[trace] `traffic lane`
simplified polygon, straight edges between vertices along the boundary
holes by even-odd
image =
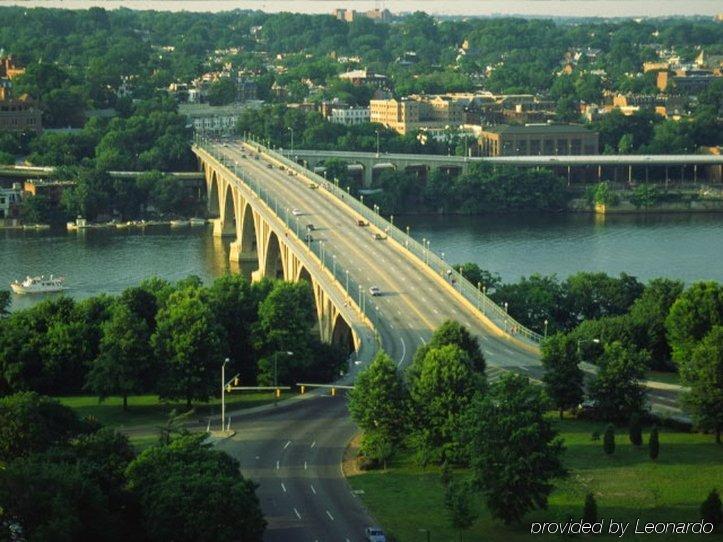
[[[317,209],[308,216],[318,215],[325,228],[329,227],[327,217],[337,220],[337,224],[343,224],[342,228],[358,239],[354,245],[362,244],[362,248],[373,251],[385,252],[391,266],[401,270],[400,276],[406,274],[410,280],[404,281],[417,284],[407,286],[411,294],[419,287],[421,302],[428,303],[432,313],[425,319],[429,329],[433,329],[449,318],[460,320],[474,332],[482,336],[482,340],[492,340],[492,345],[488,346],[487,351],[490,363],[495,365],[521,367],[539,365],[539,361],[526,351],[517,349],[509,342],[489,335],[484,329],[479,330],[480,325],[471,323],[478,317],[469,313],[460,318],[460,311],[449,311],[449,294],[442,291],[430,278],[425,276],[395,249],[386,243],[367,239],[367,235],[356,235],[357,226],[348,226],[353,217],[342,211],[341,205],[337,205],[305,186],[294,177],[288,179],[279,174],[252,161],[249,169],[254,170],[252,173],[266,178],[270,182],[266,184],[267,190],[275,186],[274,194],[279,200],[295,208],[306,206]],[[328,236],[319,239],[332,242],[331,236],[338,235],[338,242],[346,244],[349,250],[348,237],[332,228],[333,232],[328,232]],[[387,284],[389,287],[398,289],[400,294],[404,293],[402,284]],[[388,263],[383,255],[377,259],[383,264]],[[361,282],[352,269],[350,273],[357,281]],[[394,315],[396,309],[390,308],[389,314]],[[364,271],[364,265],[360,263],[358,269]],[[340,264],[345,263],[343,258],[337,258]],[[396,312],[401,315],[401,310],[397,305]],[[367,277],[372,269],[367,268]],[[429,319],[437,320],[430,324]],[[383,282],[380,276],[378,282]],[[319,206],[324,208],[322,213]],[[425,296],[429,296],[429,303]]]
[[[350,226],[353,218],[344,216],[337,206],[320,196],[317,201],[312,201],[315,192],[297,182],[290,183],[287,179],[280,179],[269,170],[252,165],[249,170],[271,182],[266,184],[268,190],[270,184],[281,183],[273,193],[286,208],[304,208],[317,207],[314,212],[306,211],[304,216],[310,218],[318,218],[317,223],[321,225],[315,239],[337,246],[337,261],[342,268],[348,269],[353,279],[367,286],[376,283],[383,282],[396,292],[404,293],[404,280],[394,283],[393,277],[381,270],[370,267],[358,259],[354,260],[349,255],[366,252],[373,252],[382,243],[372,240],[366,229],[358,233],[358,226]],[[379,262],[386,265],[385,257],[380,257]],[[370,276],[372,271],[378,271],[375,276]],[[344,250],[338,249],[342,244]],[[411,303],[409,308],[415,309]],[[420,318],[424,318],[423,313]]]
[[[378,268],[358,259],[354,260],[352,256],[361,250],[374,250],[376,241],[371,240],[371,236],[363,235],[353,241],[333,224],[333,219],[343,220],[338,214],[339,210],[331,202],[324,201],[325,212],[318,210],[313,213],[306,213],[306,217],[318,217],[317,223],[321,225],[320,234],[316,236],[315,242],[321,241],[336,247],[337,262],[341,269],[348,269],[350,275],[354,281],[363,285],[365,298],[369,298],[367,287],[371,285],[377,285],[389,292],[394,291],[403,295],[403,278],[398,282],[394,280],[394,274],[390,275]],[[306,186],[300,190],[299,183],[293,183],[290,187],[285,179],[281,186],[275,186],[280,190],[273,192],[283,206],[290,208],[296,208],[315,203],[310,201]],[[282,182],[269,170],[253,164],[247,170],[254,175],[260,177],[266,181],[265,185],[267,190],[277,183]],[[423,327],[424,315],[420,313],[413,302],[408,299],[402,299],[407,306],[403,308],[406,315],[416,312],[418,316],[417,321],[413,323],[413,327]],[[427,322],[427,328],[434,327]],[[403,324],[397,320],[397,326]],[[352,229],[352,234],[357,233]]]
[[[423,274],[406,258],[396,260],[397,267],[407,267],[400,272],[407,275],[411,283],[408,288],[413,292],[419,287],[421,301],[426,304],[425,289],[430,298],[429,306],[433,314],[440,318],[430,327],[433,329],[447,319],[455,319],[466,325],[479,340],[490,366],[508,369],[537,379],[541,378],[544,372],[538,356],[519,346],[515,343],[488,331],[490,329],[480,322],[475,314],[465,307],[460,310],[449,310],[453,304],[449,303],[448,292],[442,292],[438,285],[426,283],[422,278]],[[306,185],[302,189],[303,182],[291,182],[276,175],[269,175],[281,183],[281,191],[301,188],[306,202],[311,203],[310,207],[321,205],[345,225],[356,213],[342,204],[333,204],[323,197],[316,198],[317,201],[310,201],[312,198]],[[677,405],[677,400],[669,394],[651,391],[651,399],[670,406]],[[360,240],[369,247],[369,241],[362,236]],[[385,260],[382,255],[378,260],[384,264]],[[300,181],[296,176],[289,179]],[[394,314],[393,307],[389,313]],[[273,171],[267,169],[267,173]],[[394,250],[396,256],[398,251]],[[423,344],[424,339],[420,337]],[[379,249],[384,250],[383,246]]]
[[[330,428],[321,435],[321,439],[316,449],[316,456],[314,460],[317,464],[324,465],[320,470],[314,489],[314,497],[319,499],[320,507],[324,509],[328,525],[333,533],[331,540],[336,540],[353,542],[362,541],[364,528],[375,523],[358,497],[354,495],[343,474],[341,467],[346,446],[357,430],[351,421],[346,424],[338,424]]]
[[[419,289],[420,301],[430,307],[431,313],[427,318],[420,314],[420,319],[426,322],[432,330],[449,318],[456,319],[481,336],[483,341],[491,340],[492,344],[488,348],[491,363],[501,366],[515,366],[531,372],[531,367],[539,366],[539,360],[528,352],[518,347],[511,342],[487,332],[486,326],[481,325],[476,315],[464,307],[461,312],[450,310],[449,293],[445,292],[433,281],[423,273],[393,247],[387,243],[370,240],[364,235],[356,235],[357,226],[349,227],[355,213],[341,204],[331,201],[305,186],[298,178],[285,176],[276,169],[269,170],[256,161],[251,161],[250,169],[256,174],[266,178],[276,186],[275,195],[286,203],[290,203],[284,197],[290,192],[301,199],[292,200],[290,204],[296,207],[306,204],[311,208],[316,208],[317,212],[309,214],[324,217],[331,216],[344,225],[343,229],[349,231],[352,237],[358,237],[355,245],[362,244],[364,249],[381,253],[377,259],[381,264],[386,264],[385,255],[389,260],[390,266],[396,268],[400,275],[407,277],[408,288],[411,294]],[[347,236],[335,231],[342,244]],[[394,284],[399,293],[404,293],[402,284]],[[323,207],[324,213],[319,212],[318,207]],[[358,270],[365,270],[360,264]],[[347,242],[347,248],[351,248]]]
[[[265,540],[324,540],[323,522],[319,516],[324,512],[314,513],[315,508],[307,503],[305,492],[306,485],[295,473],[304,460],[293,453],[314,443],[315,435],[321,434],[337,424],[349,423],[345,408],[330,408],[329,398],[319,397],[295,411],[280,413],[270,412],[265,420],[256,420],[238,425],[236,436],[219,444],[219,448],[224,449],[240,460],[243,474],[259,484],[258,495],[265,515],[269,524]],[[311,478],[316,477],[319,466],[309,458],[306,462],[306,471]]]

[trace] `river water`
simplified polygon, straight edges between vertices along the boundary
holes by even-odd
[[[410,227],[413,237],[430,239],[430,247],[451,262],[473,261],[485,268],[499,273],[506,282],[535,272],[546,274],[556,273],[561,279],[580,270],[601,271],[614,274],[624,271],[643,279],[665,276],[690,282],[703,279],[723,281],[723,216],[692,214],[597,218],[591,215],[575,214],[533,216],[528,214],[478,217],[405,217],[396,224]],[[229,270],[227,243],[213,238],[209,227],[175,229],[159,226],[143,230],[94,230],[77,233],[0,231],[0,286],[5,287],[14,279],[41,273],[65,275],[71,296],[81,298],[102,293],[117,293],[147,277],[155,275],[174,281],[194,273],[207,282]],[[38,301],[38,297],[13,296],[13,308],[24,308]]]
[[[691,0],[684,2],[677,0],[460,0],[445,2],[434,0],[264,0],[0,0],[0,5],[20,5],[30,7],[81,9],[97,6],[113,9],[121,7],[142,10],[214,12],[242,9],[260,10],[268,12],[285,11],[311,13],[328,13],[337,8],[346,8],[365,11],[378,7],[383,7],[395,13],[407,13],[420,10],[439,15],[489,16],[494,15],[517,15],[551,17],[657,17],[679,15],[702,15],[713,16],[721,11],[720,0]]]

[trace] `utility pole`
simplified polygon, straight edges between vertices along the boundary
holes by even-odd
[[[225,365],[229,362],[229,358],[225,358],[225,359],[222,365],[221,374],[221,431],[225,430],[224,429],[225,423],[225,390],[226,386],[225,375]]]

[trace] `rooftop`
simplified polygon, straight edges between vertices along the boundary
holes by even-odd
[[[591,133],[591,130],[582,125],[576,124],[528,124],[524,125],[496,125],[485,127],[483,131],[488,132],[502,134],[532,134],[579,133]]]

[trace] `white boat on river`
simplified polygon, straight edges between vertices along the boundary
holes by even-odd
[[[24,294],[45,293],[58,292],[67,289],[64,285],[64,277],[58,277],[51,275],[47,277],[43,275],[41,276],[31,277],[29,276],[21,282],[17,280],[13,281],[10,286],[13,291],[18,294]]]

